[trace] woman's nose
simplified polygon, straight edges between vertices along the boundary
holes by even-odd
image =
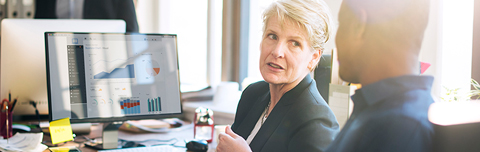
[[[282,43],[277,43],[277,44],[274,49],[271,54],[276,58],[283,58],[284,56],[285,49],[286,49],[284,44]]]

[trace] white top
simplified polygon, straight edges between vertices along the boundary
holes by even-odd
[[[248,137],[246,141],[249,145],[251,142],[258,132],[262,125],[262,118],[263,118],[266,111],[264,111],[261,115],[261,116],[257,122],[254,128]],[[266,121],[266,117],[264,120]]]

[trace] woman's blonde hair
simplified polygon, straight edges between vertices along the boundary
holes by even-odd
[[[267,31],[266,30],[267,24],[270,18],[275,16],[278,17],[279,22],[282,27],[285,21],[290,21],[297,24],[301,28],[305,29],[308,35],[308,40],[313,50],[317,50],[319,49],[323,52],[325,44],[328,40],[333,30],[333,22],[332,22],[330,10],[326,3],[322,0],[280,0],[275,2],[274,2],[269,6],[266,9],[263,14],[263,32]]]

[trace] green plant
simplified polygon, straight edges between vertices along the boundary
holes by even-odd
[[[472,85],[474,89],[469,91],[465,93],[462,93],[459,88],[457,88],[451,89],[444,86],[443,87],[445,90],[445,94],[442,94],[441,99],[444,101],[450,102],[455,101],[467,101],[471,99],[471,97],[477,97],[474,99],[479,99],[480,97],[480,85],[476,80],[472,79],[471,80],[471,85]]]
[[[471,85],[473,86],[474,90],[470,90],[469,95],[469,97],[475,97],[476,95],[476,99],[479,99],[480,97],[480,85],[476,80],[472,79],[471,80]]]

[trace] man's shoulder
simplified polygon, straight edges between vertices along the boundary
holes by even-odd
[[[386,128],[381,130],[384,130],[392,129],[399,130],[403,130],[408,131],[409,129],[413,129],[432,130],[433,132],[433,126],[428,119],[428,117],[418,116],[413,115],[402,112],[394,111],[393,111],[389,113],[379,113],[376,115],[371,115],[368,117],[361,117],[360,116],[358,120],[355,121],[362,121],[361,124],[366,128]]]
[[[388,127],[390,129],[406,130],[411,129],[433,130],[433,126],[428,119],[428,108],[431,103],[428,101],[410,100],[405,102],[394,101],[390,103],[392,105],[375,107],[371,107],[370,111],[363,113],[358,116],[358,121],[364,125],[369,127],[378,128]],[[400,127],[405,125],[408,125],[408,127]],[[417,127],[411,127],[415,125]],[[395,102],[400,102],[396,104]]]
[[[380,114],[375,116],[372,115],[368,117],[357,117],[346,125],[342,130],[342,137],[335,137],[344,142],[338,142],[333,145],[332,149],[343,150],[350,151],[348,150],[361,151],[427,151],[431,150],[433,135],[434,137],[434,132],[433,125],[426,119],[418,119],[405,114],[388,113],[384,114]]]

